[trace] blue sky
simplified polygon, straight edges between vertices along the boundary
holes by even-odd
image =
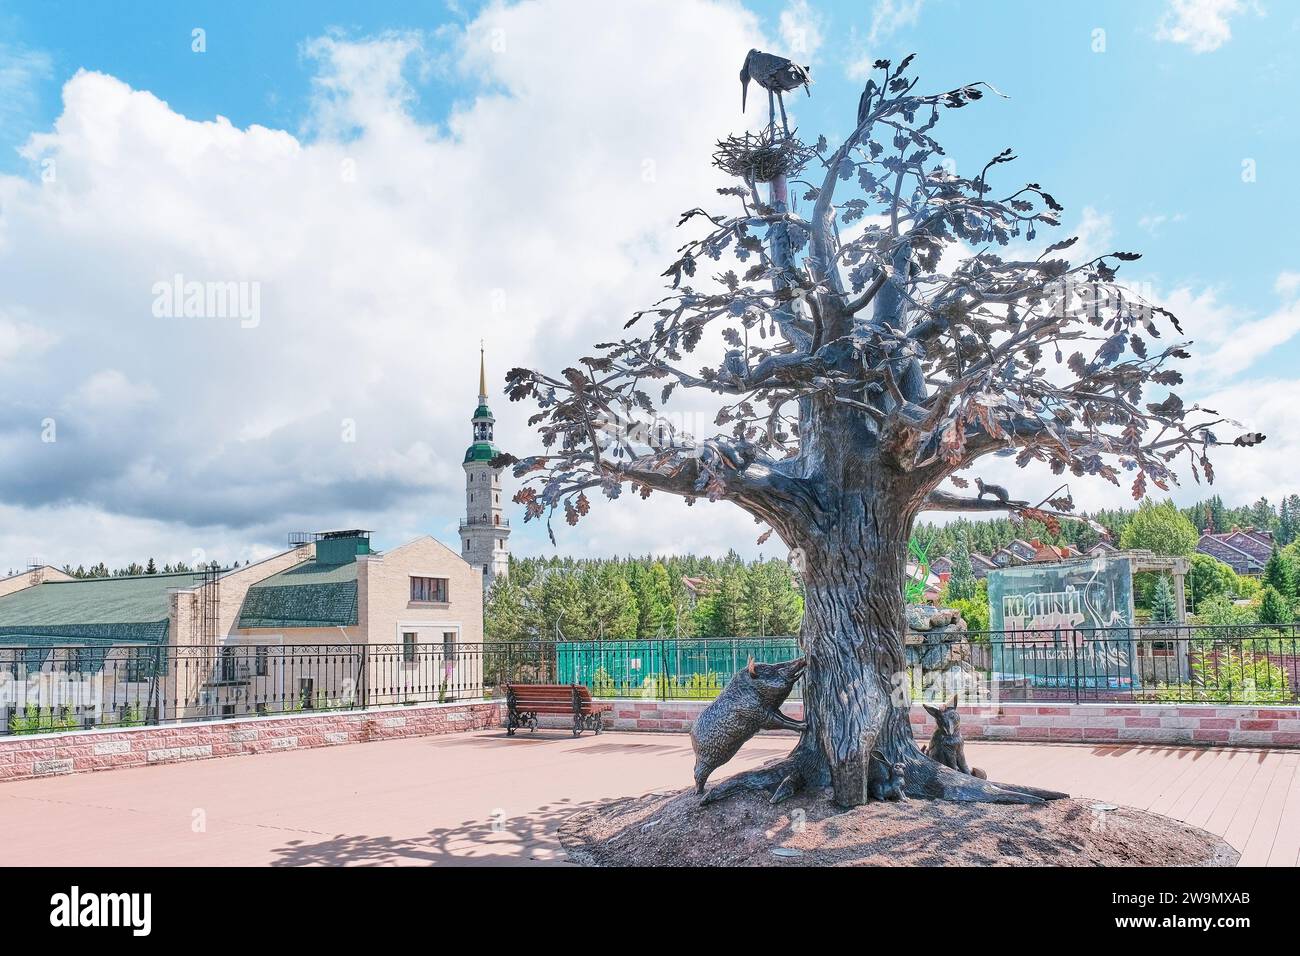
[[[1012,146],[1020,159],[1002,175],[1041,183],[1068,207],[1064,227],[1104,246],[1145,253],[1131,274],[1192,311],[1189,336],[1204,340],[1201,392],[1236,399],[1258,394],[1285,404],[1295,382],[1300,196],[1291,175],[1300,141],[1298,106],[1300,7],[1274,0],[1201,0],[1065,3],[958,0],[621,4],[418,3],[0,3],[0,197],[14,210],[0,254],[0,280],[43,274],[43,286],[0,292],[0,317],[17,345],[10,349],[0,447],[15,450],[25,423],[62,408],[68,436],[93,436],[103,481],[64,480],[89,462],[67,447],[40,481],[0,480],[9,538],[0,533],[0,572],[35,549],[59,562],[207,549],[248,554],[274,546],[289,521],[321,526],[366,519],[392,538],[427,529],[452,542],[460,501],[458,445],[473,398],[472,343],[485,334],[495,375],[511,364],[556,365],[652,295],[653,265],[665,261],[676,211],[708,199],[704,147],[742,124],[734,75],[748,43],[761,42],[812,64],[815,96],[793,104],[801,132],[844,133],[863,81],[860,63],[915,52],[924,87],[939,89],[982,78],[1009,95],[945,117],[941,133],[960,169]],[[295,253],[265,294],[288,311],[318,310],[329,349],[349,349],[344,330],[361,314],[386,336],[437,336],[421,367],[362,355],[356,379],[384,398],[352,459],[330,460],[334,481],[313,474],[311,437],[346,411],[344,399],[263,390],[238,403],[240,368],[279,369],[311,380],[327,357],[289,324],[235,341],[139,325],[125,277],[207,267],[220,276],[253,274],[288,246]],[[715,551],[752,542],[752,526],[727,517],[706,533],[674,503],[619,519],[601,536],[571,538],[567,550],[596,553],[684,546]],[[354,154],[389,178],[339,200],[330,192],[273,207],[305,171],[291,173],[274,194],[240,197],[253,154],[272,165],[310,155],[323,164]],[[237,488],[235,473],[208,469],[180,433],[203,417],[240,419],[210,440],[247,475],[272,458],[290,463],[257,479],[265,485],[309,485],[291,516],[280,498],[259,516],[247,493],[201,491],[161,507],[142,488]],[[465,322],[480,290],[455,288],[460,268],[429,288],[403,290],[400,259],[439,263],[452,242],[472,245],[481,230],[485,257],[500,255],[501,236],[520,237],[478,284],[511,290],[508,318]],[[474,172],[523,145],[509,133],[510,109],[526,109],[553,156],[530,184],[513,166],[489,187],[493,199],[458,205],[449,195],[478,188]],[[384,285],[345,281],[357,254],[336,231],[380,227],[388,215],[396,225],[367,244],[393,242]],[[582,291],[556,293],[528,268],[566,228]],[[657,163],[657,195],[618,178],[584,185],[590,157]],[[1232,499],[1294,490],[1260,457],[1217,490]],[[215,136],[240,167],[185,166],[181,146],[194,136],[208,149],[218,115],[234,127]],[[629,219],[604,245],[589,241],[605,227],[592,198],[618,203],[635,194]],[[36,188],[46,156],[57,156],[74,206]],[[319,300],[299,289],[314,258],[341,288]],[[133,411],[95,421],[79,413],[87,396],[107,394]],[[210,382],[169,376],[159,368],[201,357],[214,363]],[[504,437],[523,442],[522,411],[495,397]],[[132,206],[111,197],[120,188],[151,209],[127,228],[111,219]],[[323,210],[319,224],[278,237],[279,225]],[[182,206],[196,238],[187,245],[167,218]],[[482,50],[500,28],[510,51],[493,61]],[[60,233],[54,208],[87,220]],[[423,199],[430,203],[424,223],[402,219]],[[542,548],[532,531],[515,533],[523,550]],[[71,82],[81,69],[119,82]],[[191,51],[192,29],[205,30],[206,52]],[[128,98],[126,90],[149,92],[166,107]],[[79,268],[50,259],[70,247]],[[245,202],[262,217],[226,216]],[[1255,399],[1229,413],[1261,413]],[[422,232],[436,215],[444,231]]]
[[[1167,4],[1163,0],[1042,3],[1031,0],[933,0],[915,5],[899,0],[897,9],[918,11],[869,46],[872,18],[855,2],[810,3],[824,38],[816,54],[817,99],[799,106],[803,130],[842,129],[846,103],[861,89],[846,67],[867,57],[899,57],[915,51],[926,83],[943,88],[975,78],[987,79],[1010,96],[948,134],[957,162],[973,162],[1013,145],[1023,174],[1048,186],[1072,209],[1084,204],[1114,210],[1115,240],[1145,253],[1145,265],[1173,282],[1213,279],[1228,284],[1237,303],[1266,307],[1277,272],[1294,266],[1281,226],[1300,217],[1300,194],[1288,173],[1300,148],[1300,107],[1292,93],[1300,87],[1300,60],[1293,53],[1300,31],[1300,10],[1279,2],[1229,18],[1231,39],[1207,54],[1155,37]],[[307,124],[313,72],[300,51],[306,40],[331,32],[363,37],[391,30],[437,30],[464,24],[486,5],[474,3],[386,2],[186,3],[136,2],[108,8],[91,0],[71,2],[3,3],[6,47],[44,52],[51,69],[36,86],[27,129],[9,123],[0,156],[11,171],[24,165],[12,149],[32,130],[46,127],[59,115],[61,83],[79,68],[102,71],[155,94],[187,117],[300,130]],[[419,92],[412,112],[426,121],[444,122],[453,103],[476,91],[456,80],[410,68],[408,75]],[[746,3],[775,37],[785,2]],[[193,28],[206,30],[207,53],[197,57],[189,48]],[[1241,182],[1241,162],[1255,158],[1260,176],[1249,186]],[[1105,30],[1105,52],[1093,52],[1095,29]]]

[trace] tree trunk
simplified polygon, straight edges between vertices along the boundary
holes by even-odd
[[[815,545],[804,545],[805,614],[802,637],[808,661],[805,683],[806,734],[825,763],[836,802],[846,807],[867,802],[869,765],[873,751],[890,764],[923,758],[910,733],[903,639],[905,558],[911,519],[904,504],[880,496],[848,495],[835,512],[832,525],[818,529]]]
[[[911,797],[977,802],[1034,803],[1065,796],[1055,792],[989,782],[940,765],[923,754],[913,738],[910,722],[910,686],[904,654],[905,607],[904,602],[905,564],[913,511],[907,500],[888,494],[849,494],[797,543],[803,554],[805,609],[801,641],[808,662],[803,684],[806,728],[792,754],[776,765],[737,775],[717,786],[705,799],[711,802],[743,789],[761,788],[772,791],[775,803],[806,787],[831,787],[835,803],[848,808],[868,802],[872,761],[888,766],[904,765],[904,791]]]

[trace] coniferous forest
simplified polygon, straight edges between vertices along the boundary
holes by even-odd
[[[778,558],[747,562],[733,551],[723,558],[687,556],[606,559],[512,558],[509,579],[495,583],[486,606],[486,637],[491,641],[618,639],[792,635],[798,632],[803,607],[798,581],[786,561]],[[1228,507],[1218,495],[1184,508],[1146,502],[1140,507],[1099,511],[1087,515],[1105,528],[1116,545],[1191,554],[1198,532],[1249,526],[1272,531],[1282,549],[1300,537],[1300,495],[1290,495],[1277,506],[1262,498],[1252,506]],[[991,554],[1019,537],[1086,550],[1099,540],[1099,534],[1083,522],[1063,521],[1058,534],[1038,522],[1007,519],[962,519],[943,524],[920,523],[913,537],[929,558],[956,556],[963,551]],[[1239,577],[1213,559],[1197,555],[1189,585],[1189,602],[1202,604],[1215,623],[1240,623],[1255,612],[1232,605],[1230,598],[1258,598],[1259,584]],[[971,629],[979,630],[989,626],[983,582],[970,583],[971,594],[943,594],[944,603],[961,609]],[[1139,613],[1145,620],[1157,602],[1157,575],[1140,575],[1134,585]],[[1155,509],[1157,529],[1172,523],[1176,545],[1161,548],[1159,533],[1152,541],[1141,521],[1129,528],[1142,508]],[[1298,566],[1287,580],[1300,576],[1300,554],[1287,547],[1284,556]],[[1297,591],[1294,580],[1282,595],[1293,599]]]
[[[798,582],[783,555],[748,562],[733,551],[721,558],[688,555],[584,559],[561,557],[512,557],[508,579],[496,583],[487,598],[485,632],[488,640],[641,639],[660,637],[778,636],[796,634],[804,610]],[[1085,522],[1063,521],[1058,532],[1032,520],[958,518],[945,524],[918,523],[912,537],[929,558],[957,555],[961,550],[989,555],[1018,538],[1070,545],[1086,552],[1101,536]],[[1272,532],[1286,562],[1300,565],[1300,557],[1291,546],[1300,536],[1300,495],[1289,495],[1276,505],[1263,497],[1249,506],[1230,507],[1218,495],[1175,510],[1186,520],[1184,536],[1194,549],[1193,532],[1251,526]],[[80,579],[193,570],[184,561],[160,567],[152,560],[111,569],[103,562],[62,569]],[[1121,545],[1140,507],[1096,511],[1087,515],[1108,531],[1110,540]],[[1202,556],[1193,572],[1194,602],[1218,592],[1201,578],[1226,570],[1198,566],[1218,563]],[[1274,574],[1272,585],[1287,600],[1297,600],[1299,565],[1292,574]],[[976,629],[984,623],[982,592],[969,597],[950,596],[967,610]],[[1136,581],[1139,609],[1151,607],[1158,581]],[[1252,581],[1242,581],[1217,589],[1240,596],[1256,597]]]

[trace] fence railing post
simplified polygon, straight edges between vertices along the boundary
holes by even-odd
[[[369,707],[369,646],[362,644],[360,648],[360,655],[358,681],[360,685],[360,700],[362,710]]]
[[[1089,646],[1089,636],[1085,633],[1080,634],[1082,641],[1075,643],[1074,638],[1077,631],[1071,634],[1072,651],[1071,658],[1073,669],[1073,677],[1074,701],[1076,705],[1082,702],[1081,694],[1080,659],[1082,651]],[[1091,634],[1095,640],[1095,630]]]

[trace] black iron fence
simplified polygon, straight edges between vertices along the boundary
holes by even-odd
[[[988,695],[1002,701],[1029,700],[1095,702],[1294,704],[1300,702],[1300,633],[1295,626],[1242,625],[1212,626],[1170,624],[1103,628],[1057,628],[1015,632],[969,632],[965,638],[971,670],[987,683]]]
[[[598,697],[711,700],[748,661],[778,661],[800,654],[795,637],[541,641],[380,645],[234,645],[213,649],[135,646],[89,647],[0,647],[0,734],[19,734],[437,702],[467,701],[501,696],[506,683],[582,683]],[[916,696],[941,697],[958,691],[968,700],[1021,701],[1271,704],[1300,705],[1300,632],[1293,626],[1168,626],[908,635],[905,670],[894,678]]]
[[[169,722],[343,710],[377,706],[478,699],[484,694],[482,645],[453,643],[380,645],[263,645],[241,644],[215,648],[127,646],[97,647],[0,647],[0,734],[24,734],[115,726],[136,726]]]

